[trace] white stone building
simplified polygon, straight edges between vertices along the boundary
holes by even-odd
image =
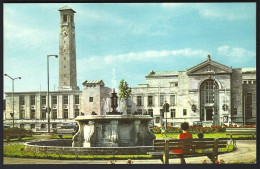
[[[140,113],[148,113],[154,117],[154,125],[160,126],[162,123],[166,124],[166,118],[167,120],[167,125],[178,126],[184,121],[189,122],[191,126],[194,121],[202,121],[204,126],[214,126],[224,124],[236,124],[240,125],[256,123],[256,68],[235,68],[229,67],[211,60],[210,56],[208,56],[207,60],[185,71],[150,72],[146,77],[146,84],[141,84],[137,87],[132,88],[132,96],[128,104],[131,108],[131,112],[136,111]],[[170,105],[169,112],[165,113],[162,106],[166,102]]]

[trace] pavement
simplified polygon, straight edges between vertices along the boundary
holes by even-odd
[[[251,163],[253,164],[256,163],[256,140],[237,140],[237,148],[236,150],[232,152],[219,155],[219,160],[222,159],[226,162],[233,163],[248,163],[252,161],[255,161]],[[110,164],[110,160],[61,160],[41,159],[37,159],[19,158],[3,157],[3,163],[4,165],[17,164]],[[200,157],[195,157],[185,158],[187,164],[202,164],[202,160],[206,160],[207,163],[211,163],[207,156],[202,156]],[[162,164],[161,160],[157,159],[147,159],[143,160],[132,160],[132,164]],[[181,163],[179,159],[170,159],[169,162],[171,164],[177,164]],[[116,160],[115,163],[118,164],[125,164],[127,160]]]

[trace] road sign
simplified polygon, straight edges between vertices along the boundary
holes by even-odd
[[[165,112],[169,112],[169,104],[167,103],[166,102],[163,106],[164,113]]]

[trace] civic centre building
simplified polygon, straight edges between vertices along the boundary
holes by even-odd
[[[136,112],[139,114],[150,114],[154,119],[154,125],[159,126],[166,123],[173,126],[178,126],[184,121],[189,122],[191,126],[194,121],[202,121],[204,126],[210,126],[236,124],[241,125],[256,124],[256,68],[233,68],[213,61],[209,55],[204,61],[185,71],[175,71],[159,72],[151,71],[146,77],[146,83],[137,85],[139,87],[132,87],[132,93],[130,97],[127,101],[127,115]],[[59,9],[60,13],[59,54],[59,84],[58,91],[50,91],[49,103],[50,107],[50,126],[51,130],[64,123],[74,122],[75,117],[79,115],[88,115],[94,112],[98,114],[104,115],[105,111],[104,106],[108,104],[109,99],[112,89],[108,88],[102,80],[87,80],[83,83],[83,89],[79,90],[77,83],[75,32],[74,15],[76,12],[71,8],[66,6]],[[47,131],[48,120],[47,117],[47,91],[33,91],[31,92],[15,92],[13,97],[13,92],[6,92],[5,108],[4,113],[4,124],[12,126],[13,120],[12,114],[14,109],[14,126],[29,129],[35,131]],[[162,106],[166,101],[169,105],[169,112],[164,112]],[[13,106],[13,99],[14,97],[14,108]]]

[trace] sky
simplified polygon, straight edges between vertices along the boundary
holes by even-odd
[[[77,81],[78,86],[82,89],[82,83],[86,80],[103,80],[106,86],[117,88],[121,79],[127,81],[130,87],[136,87],[141,83],[145,83],[145,77],[151,71],[179,71],[188,69],[206,60],[209,53],[211,55],[211,59],[222,64],[236,68],[256,67],[256,3],[250,3],[134,3],[112,4],[80,3],[4,3],[4,72],[13,77],[23,77],[15,81],[15,92],[47,90],[47,55],[59,54],[59,37],[60,15],[58,9],[67,5],[76,11],[74,16],[76,43]],[[50,91],[58,90],[59,59],[50,56]],[[4,76],[4,92],[12,92],[12,80]]]

